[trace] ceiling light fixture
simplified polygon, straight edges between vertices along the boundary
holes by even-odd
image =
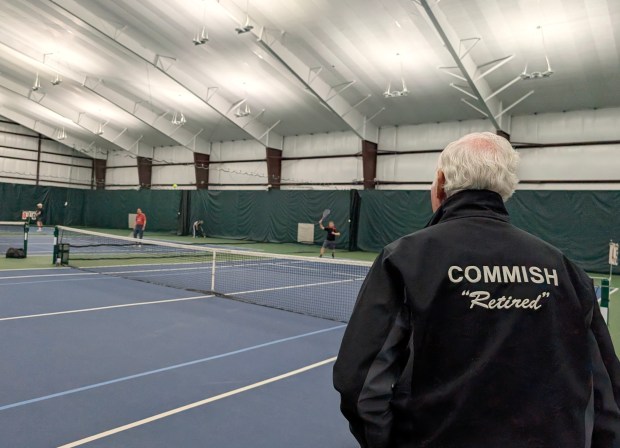
[[[61,141],[66,139],[67,137],[64,126],[63,128],[58,128],[56,134],[56,140]]]
[[[37,72],[34,83],[32,87],[33,92],[34,91],[38,91],[41,87],[40,81],[39,79],[39,75]]]
[[[388,83],[387,90],[382,94],[386,98],[403,97],[408,96],[409,91],[407,89],[403,74],[403,67],[402,60],[399,53],[397,53],[396,56],[399,57],[400,63],[401,85],[402,85],[401,90],[391,90],[391,83]]]
[[[55,78],[51,80],[51,84],[54,86],[56,86],[62,83],[62,79],[59,74],[56,74]]]
[[[195,46],[202,45],[208,42],[208,35],[206,31],[206,27],[203,26],[203,27],[199,33],[197,33],[193,40],[193,42]]]
[[[243,110],[241,104],[235,113],[235,117],[241,118],[249,116],[251,114],[251,110],[248,104],[246,103],[245,102],[243,108]]]
[[[547,78],[551,77],[554,73],[550,65],[544,37],[543,29],[540,25],[536,28],[540,30],[541,38],[546,61],[547,65],[547,69],[544,71],[539,71],[527,72],[528,64],[526,63],[525,67],[523,72],[519,75],[522,80],[529,80]]]
[[[103,129],[106,124],[107,124],[107,120],[106,122],[100,122],[97,129],[95,133],[97,135],[103,135],[104,131]]]
[[[247,0],[246,3],[246,19],[245,23],[242,27],[238,27],[234,29],[238,34],[242,34],[246,33],[250,31],[254,28],[250,23],[249,12],[249,0]]]
[[[177,125],[183,125],[186,123],[186,119],[183,113],[174,111],[173,118],[172,117],[171,123]]]
[[[208,39],[208,34],[206,30],[206,2],[203,2],[203,24],[202,29],[198,32],[196,34],[193,40],[193,42],[195,46],[202,45],[208,42],[209,38]]]

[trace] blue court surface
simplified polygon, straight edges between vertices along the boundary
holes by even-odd
[[[332,367],[344,329],[342,323],[128,279],[65,268],[35,270],[0,271],[0,355],[2,359],[0,397],[0,447],[15,448],[64,447],[196,447],[343,448],[359,446],[348,432],[347,423],[339,412],[339,399],[331,384]]]

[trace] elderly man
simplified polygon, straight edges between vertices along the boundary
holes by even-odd
[[[507,140],[488,132],[467,135],[447,146],[441,154],[431,192],[434,215],[426,229],[404,237],[387,246],[377,258],[362,287],[334,368],[334,385],[341,394],[341,410],[350,423],[350,429],[363,448],[603,448],[620,447],[620,368],[589,277],[554,247],[511,225],[504,204],[516,188],[518,156]]]

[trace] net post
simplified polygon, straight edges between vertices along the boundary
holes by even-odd
[[[24,224],[24,252],[27,258],[28,250],[28,245],[29,227],[29,223],[27,220]]]
[[[212,263],[211,282],[211,291],[214,292],[215,290],[215,280],[216,260],[216,256],[217,252],[213,250],[212,255]]]
[[[58,241],[59,231],[58,226],[55,226],[54,231],[53,253],[53,257],[52,264],[56,264],[57,259],[59,255],[58,252]]]
[[[608,279],[602,279],[601,284],[601,300],[600,304],[601,312],[606,323],[608,323],[608,313],[609,303],[610,283]]]

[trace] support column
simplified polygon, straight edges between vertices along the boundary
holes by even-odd
[[[42,138],[41,134],[39,134],[38,139],[37,156],[36,177],[36,181],[35,185],[39,185],[40,179],[40,172],[41,160],[42,142]]]
[[[201,153],[194,152],[194,160],[196,183],[196,187],[198,190],[203,189],[208,189],[209,177],[209,169],[210,155]]]
[[[377,143],[371,142],[366,140],[362,140],[363,175],[363,179],[364,189],[375,189],[375,185],[377,158]]]
[[[137,156],[138,168],[138,172],[140,189],[151,189],[152,169],[152,158]]]
[[[268,178],[268,184],[270,184],[272,189],[280,189],[281,181],[281,173],[282,151],[277,149],[266,147],[266,155]]]
[[[93,161],[93,171],[94,187],[99,190],[100,189],[105,189],[106,169],[106,160],[102,159],[98,159],[94,158]]]
[[[510,142],[510,134],[500,129],[496,131],[496,135],[503,137]]]

